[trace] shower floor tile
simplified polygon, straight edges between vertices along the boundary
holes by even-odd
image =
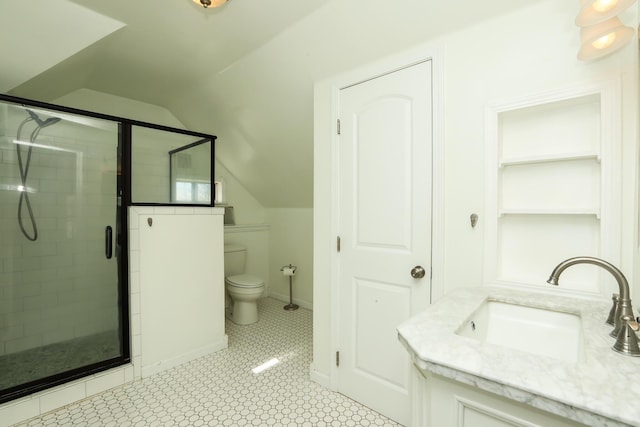
[[[117,331],[112,331],[74,339],[6,355],[0,357],[0,389],[6,389],[74,369],[120,356],[120,342]]]
[[[283,310],[283,303],[269,297],[259,301],[259,321],[254,325],[238,326],[227,320],[226,331],[229,337],[229,348],[146,378],[108,391],[23,423],[19,426],[207,426],[399,426],[394,422],[340,394],[327,390],[309,379],[309,367],[312,356],[312,313],[302,308],[292,312]]]

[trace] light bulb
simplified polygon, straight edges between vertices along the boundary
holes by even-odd
[[[599,49],[605,49],[610,46],[614,42],[616,38],[616,32],[612,32],[610,33],[598,38],[591,43],[594,48]]]
[[[223,5],[228,1],[226,0],[193,0],[193,2],[205,8],[205,9],[210,8],[214,8],[219,7]]]
[[[618,2],[618,0],[596,0],[592,5],[593,9],[596,11],[601,13],[606,12],[610,10],[616,6]]]

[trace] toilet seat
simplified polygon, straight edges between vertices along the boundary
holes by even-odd
[[[240,275],[235,275],[227,277],[226,280],[227,284],[241,288],[257,288],[263,286],[263,283],[261,279],[255,276],[248,274],[238,274]]]

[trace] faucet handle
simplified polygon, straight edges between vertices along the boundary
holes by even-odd
[[[610,310],[606,323],[613,326],[615,323],[615,314],[616,314],[619,301],[619,294],[615,293],[613,294],[612,295],[612,301],[613,301],[611,310]]]
[[[638,343],[638,338],[636,334],[636,331],[640,330],[640,324],[631,316],[625,315],[621,317],[623,324],[618,333],[616,341],[613,347],[613,350],[620,353],[632,356],[640,356],[640,347]]]

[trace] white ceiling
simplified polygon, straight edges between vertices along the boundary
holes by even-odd
[[[67,50],[57,56],[47,57],[32,41],[27,42],[0,26],[0,39],[11,38],[20,49],[7,51],[12,59],[0,72],[0,83],[5,76],[15,75],[21,60],[37,63],[17,81],[2,89],[15,95],[46,101],[51,101],[77,89],[86,88],[161,106],[168,109],[190,129],[218,135],[217,154],[222,162],[265,207],[312,207],[313,174],[313,82],[320,79],[486,19],[530,5],[531,0],[486,0],[482,2],[463,0],[278,0],[271,1],[232,0],[222,8],[204,10],[189,0],[102,0],[50,0],[46,1],[2,0],[0,8],[1,19],[20,23],[21,30],[41,39],[61,37],[58,43]],[[88,8],[91,18],[70,14],[67,10],[74,3],[80,9]],[[40,8],[44,3],[57,6],[53,10]],[[42,22],[49,26],[48,33],[41,31]],[[112,26],[97,25],[101,18]],[[116,31],[118,21],[126,25]],[[80,21],[86,25],[71,25]]]
[[[5,92],[41,73],[53,65],[60,62],[111,33],[123,27],[124,23],[66,1],[50,2],[42,2],[38,4],[38,9],[34,9],[34,4],[30,2],[5,0],[0,3],[0,51],[3,57],[3,66],[0,75],[0,92]],[[54,15],[57,19],[50,19]]]

